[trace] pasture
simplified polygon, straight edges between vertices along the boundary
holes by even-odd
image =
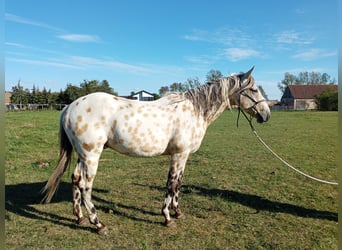
[[[99,236],[92,225],[77,226],[72,212],[71,177],[72,168],[65,174],[60,187],[50,204],[39,204],[42,197],[40,191],[56,165],[58,157],[58,123],[60,111],[44,111],[40,112],[6,112],[5,145],[5,201],[6,249],[66,249],[70,248],[85,249],[337,249],[337,187],[318,183],[299,175],[280,163],[257,141],[243,116],[236,129],[237,111],[226,111],[210,126],[199,151],[189,157],[180,196],[180,205],[185,215],[184,219],[176,220],[177,228],[165,228],[161,208],[165,193],[169,159],[165,156],[150,158],[134,158],[121,155],[108,149],[103,152],[94,185],[93,198],[100,217],[109,228],[109,236]],[[261,125],[254,123],[259,134],[276,152],[301,170],[317,177],[333,181],[337,180],[336,154],[337,148],[337,112],[272,112],[270,122]]]

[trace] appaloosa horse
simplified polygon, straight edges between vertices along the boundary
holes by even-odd
[[[167,183],[167,191],[162,210],[166,226],[174,223],[170,218],[169,207],[174,208],[176,218],[183,216],[178,204],[178,197],[184,171],[189,154],[196,152],[199,148],[208,126],[226,109],[233,105],[237,105],[251,115],[256,118],[259,123],[266,122],[270,116],[270,110],[264,98],[257,87],[251,74],[253,67],[250,71],[216,80],[183,93],[171,93],[155,101],[149,102],[141,102],[118,97],[105,93],[93,93],[77,99],[62,111],[60,119],[60,155],[58,164],[43,190],[46,191],[45,202],[50,202],[60,182],[62,176],[70,163],[73,148],[77,152],[78,160],[72,176],[73,190],[73,213],[78,219],[79,224],[86,223],[81,207],[82,200],[89,215],[90,222],[95,225],[99,234],[108,234],[108,229],[99,219],[91,197],[92,187],[97,170],[100,156],[104,148],[111,148],[123,154],[131,156],[142,156],[171,155],[171,160]]]

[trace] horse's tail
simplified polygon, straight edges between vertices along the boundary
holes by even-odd
[[[72,145],[69,140],[65,131],[62,123],[63,121],[63,112],[60,120],[59,137],[60,151],[58,163],[54,171],[47,182],[45,186],[42,190],[42,193],[46,193],[44,198],[43,198],[42,202],[48,203],[50,202],[60,183],[60,181],[63,175],[70,164],[73,149]]]

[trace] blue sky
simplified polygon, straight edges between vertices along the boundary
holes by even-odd
[[[281,93],[276,85],[284,78],[285,71],[296,75],[302,71],[312,71],[325,72],[337,80],[338,56],[337,1],[306,0],[264,1],[245,0],[237,1],[220,0],[157,1],[81,0],[40,1],[9,0],[5,1],[5,89],[10,90],[20,79],[22,87],[32,89],[33,85],[41,89],[45,87],[54,91],[64,89],[68,83],[77,85],[85,80],[108,80],[111,86],[121,95],[128,95],[132,91],[145,90],[154,93],[158,93],[159,88],[177,82],[184,82],[189,78],[197,77],[204,83],[207,73],[212,69],[219,70],[225,75],[248,70],[254,64],[255,68],[253,75],[258,85],[262,86],[270,99],[280,99]]]

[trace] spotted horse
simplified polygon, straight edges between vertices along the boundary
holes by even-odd
[[[131,100],[100,92],[89,94],[74,101],[62,111],[60,119],[60,154],[57,166],[43,189],[46,194],[43,201],[50,202],[60,182],[62,176],[70,163],[73,149],[77,152],[78,158],[76,166],[72,175],[73,211],[80,225],[86,221],[81,208],[82,200],[88,213],[90,222],[95,225],[99,234],[108,234],[107,226],[100,220],[91,198],[93,183],[97,172],[100,156],[104,148],[111,148],[125,155],[149,157],[160,155],[170,155],[171,159],[167,183],[167,190],[162,210],[166,226],[175,225],[170,216],[169,207],[174,210],[176,219],[183,216],[178,203],[179,193],[185,167],[189,154],[196,152],[199,148],[208,126],[228,108],[233,105],[237,105],[252,116],[260,123],[268,121],[270,114],[270,110],[264,98],[257,87],[251,74],[253,68],[246,73],[233,75],[212,81],[183,93],[170,93],[156,101],[148,102],[142,102]]]

